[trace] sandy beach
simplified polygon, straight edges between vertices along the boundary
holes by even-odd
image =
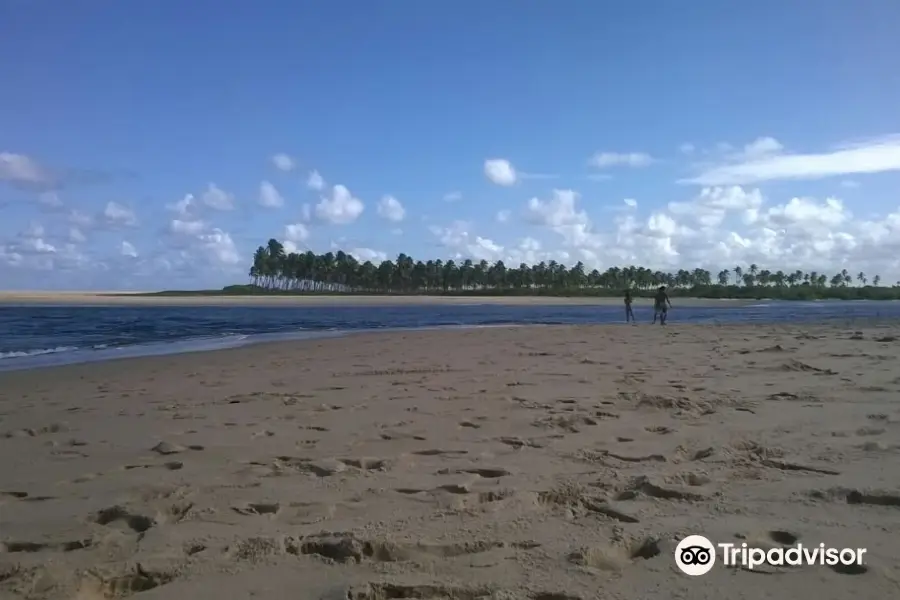
[[[890,323],[851,327],[836,325],[530,327],[376,334],[0,374],[0,599],[89,600],[132,597],[142,600],[304,599],[543,600],[674,598],[888,599],[900,593],[900,404],[900,325]],[[673,558],[676,542],[688,534],[769,548],[796,543],[868,549],[862,569],[761,566],[752,571],[718,566],[700,578],[678,572]]]
[[[31,292],[27,291],[15,292],[0,292],[0,307],[4,304],[124,305],[149,306],[392,306],[415,305],[452,305],[481,304],[521,306],[534,305],[573,305],[620,306],[623,302],[622,298],[610,297],[499,296],[472,297],[456,296],[402,296],[323,295],[295,296],[140,296],[132,293],[114,292]],[[744,300],[688,298],[673,297],[673,302],[680,306],[698,307],[711,306],[741,306],[759,302]],[[638,298],[634,302],[650,304],[652,300]]]

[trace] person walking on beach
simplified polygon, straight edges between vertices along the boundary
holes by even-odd
[[[633,300],[630,288],[625,290],[624,300],[626,315],[626,323],[631,322],[632,324],[636,324],[636,320],[633,311],[632,306]]]
[[[667,309],[672,306],[666,291],[666,286],[660,286],[654,298],[654,313],[653,324],[655,324],[658,316],[659,317],[661,325],[665,325],[667,318]]]

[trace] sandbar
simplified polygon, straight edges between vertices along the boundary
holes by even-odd
[[[226,296],[208,295],[186,296],[145,296],[120,292],[6,292],[0,292],[0,304],[67,305],[189,306],[340,306],[471,305],[546,306],[622,306],[622,298],[610,297],[507,296],[439,296],[417,295],[320,295],[260,296],[245,295]],[[711,299],[672,297],[673,305],[690,307],[741,306],[759,304],[759,300],[729,299]],[[652,300],[645,298],[636,298],[636,304],[649,304]]]

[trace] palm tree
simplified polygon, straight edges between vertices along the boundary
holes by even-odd
[[[385,260],[377,264],[370,261],[361,261],[341,250],[319,254],[309,251],[302,253],[287,253],[282,242],[272,239],[255,249],[249,271],[251,292],[317,293],[495,294],[613,295],[630,286],[636,295],[650,294],[657,285],[669,285],[676,294],[716,297],[756,297],[761,288],[770,288],[764,293],[770,297],[789,298],[837,297],[844,298],[900,298],[900,287],[878,288],[882,278],[875,274],[872,286],[865,286],[869,279],[862,270],[855,276],[861,287],[849,287],[853,280],[846,268],[830,278],[815,271],[782,270],[772,271],[751,263],[746,274],[740,266],[718,271],[714,281],[711,272],[703,268],[683,269],[669,273],[633,265],[608,267],[605,271],[589,270],[582,261],[570,267],[553,260],[532,265],[522,263],[514,268],[499,260],[491,264],[486,261],[430,259],[426,261],[417,260],[405,253],[399,254],[395,261]],[[733,285],[729,285],[732,272],[735,278]]]

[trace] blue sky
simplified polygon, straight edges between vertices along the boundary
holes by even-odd
[[[342,249],[375,261],[402,252],[424,258],[583,262],[593,269],[634,263],[656,268],[720,268],[755,262],[765,269],[865,270],[891,283],[900,278],[900,71],[891,57],[900,56],[900,4],[891,0],[722,2],[717,0],[612,2],[509,0],[439,2],[404,0],[122,2],[110,0],[0,0],[0,287],[27,289],[144,289],[218,286],[244,280],[253,249],[274,236],[301,250]],[[319,173],[321,186],[310,186],[310,173]]]

